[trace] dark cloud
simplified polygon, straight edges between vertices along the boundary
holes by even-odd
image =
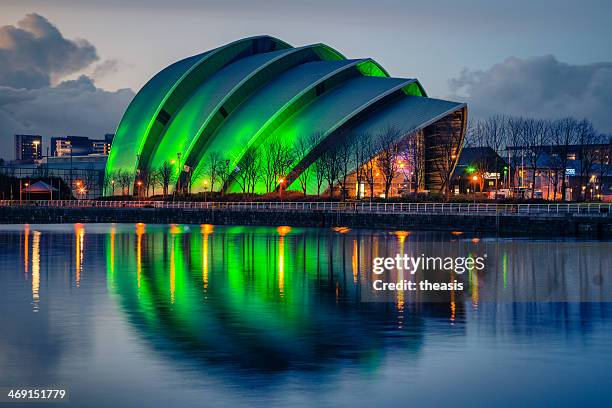
[[[63,37],[60,31],[44,17],[34,13],[26,15],[15,27],[11,25],[0,27],[0,86],[7,86],[15,88],[26,88],[30,89],[48,86],[54,81],[58,80],[65,76],[79,71],[88,66],[99,59],[95,47],[85,40],[69,40]]]
[[[463,70],[458,78],[449,80],[454,99],[467,101],[471,113],[478,118],[498,113],[505,113],[545,118],[553,118],[567,116],[590,119],[600,131],[608,132],[612,131],[612,62],[606,62],[583,65],[572,65],[558,61],[554,56],[544,56],[527,59],[510,58],[483,71],[477,70]]]
[[[55,26],[42,16],[35,14],[29,14],[15,26],[0,27],[0,157],[13,159],[13,135],[17,133],[41,134],[45,136],[73,134],[100,138],[104,133],[113,132],[134,93],[128,88],[112,92],[97,88],[90,77],[82,75],[75,79],[65,80],[52,87],[52,83],[68,75],[77,73],[89,67],[99,59],[94,46],[84,40],[67,40]],[[118,61],[110,60],[100,64],[93,70],[100,76],[111,73],[118,65]]]
[[[0,132],[1,130],[0,156],[12,159],[12,135],[18,133],[27,133],[42,134],[46,136],[71,134],[95,137],[100,137],[109,132],[113,132],[127,106],[135,94],[129,89],[124,89],[112,92],[97,88],[91,79],[84,75],[75,80],[65,81],[54,87],[49,87],[34,89],[16,89],[4,87],[0,87]]]

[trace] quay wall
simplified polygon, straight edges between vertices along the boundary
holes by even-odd
[[[612,216],[608,214],[518,214],[506,213],[490,214],[468,213],[383,213],[328,211],[257,211],[214,209],[111,208],[58,208],[36,207],[0,207],[0,223],[6,224],[69,223],[155,223],[159,224],[176,223],[230,225],[283,225],[307,227],[323,227],[346,226],[352,228],[457,231],[506,236],[536,236],[545,238],[566,237],[583,237],[599,239],[612,239]]]

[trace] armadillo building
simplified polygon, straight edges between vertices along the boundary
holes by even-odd
[[[445,182],[438,164],[443,161],[453,168],[463,141],[467,112],[465,104],[429,98],[418,80],[392,77],[373,59],[347,59],[337,51],[323,44],[294,47],[269,35],[242,39],[209,51],[179,61],[164,69],[147,82],[129,105],[117,129],[106,167],[107,177],[113,174],[130,174],[136,186],[138,177],[171,162],[178,185],[186,185],[189,177],[200,173],[211,153],[223,158],[229,167],[239,172],[248,153],[278,142],[303,146],[307,144],[308,152],[293,160],[287,173],[287,187],[296,188],[296,178],[322,154],[350,137],[373,138],[382,129],[392,126],[401,130],[396,137],[419,133],[423,146],[423,186],[430,191],[440,190]],[[224,185],[212,186],[216,190],[236,191],[236,186],[230,177]],[[202,177],[192,183],[193,192],[206,189],[206,178]]]

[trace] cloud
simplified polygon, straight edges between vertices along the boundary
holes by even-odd
[[[120,61],[116,59],[112,59],[108,60],[105,60],[96,65],[92,73],[91,77],[96,80],[106,77],[117,72],[121,69],[122,65]]]
[[[485,70],[463,70],[459,76],[449,81],[452,94],[450,98],[467,101],[470,112],[473,116],[484,117],[498,113],[503,113],[544,118],[555,118],[567,116],[590,119],[600,131],[612,132],[612,62],[605,62],[582,65],[574,65],[561,62],[551,55],[524,59],[512,57]]]
[[[0,27],[0,86],[32,89],[46,86],[68,75],[79,71],[99,59],[95,47],[85,40],[69,40],[63,37],[60,31],[44,17],[33,13],[27,15],[15,26],[11,25]]]
[[[13,134],[20,133],[42,134],[46,136],[57,135],[81,135],[93,137],[101,137],[106,133],[113,132],[127,106],[135,94],[130,89],[123,89],[111,92],[95,87],[94,82],[88,77],[83,75],[75,80],[65,81],[54,87],[49,87],[34,89],[19,89],[0,87],[0,127],[2,143],[0,145],[0,156],[13,159],[11,147]]]
[[[44,17],[37,14],[29,14],[15,26],[0,27],[0,158],[13,159],[13,135],[17,133],[40,134],[47,137],[55,135],[81,135],[93,137],[102,137],[104,133],[113,132],[134,94],[130,89],[122,89],[112,92],[96,87],[93,79],[84,75],[68,80],[60,81],[67,76],[77,74],[91,67],[99,59],[95,46],[84,40],[67,40],[61,32]],[[111,74],[119,68],[119,62],[115,60],[106,60],[92,68],[97,77]]]

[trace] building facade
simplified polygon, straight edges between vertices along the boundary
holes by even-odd
[[[28,135],[18,134],[14,136],[15,152],[15,160],[23,162],[31,162],[42,159],[42,137],[39,135]]]
[[[54,157],[73,156],[84,156],[92,154],[99,154],[108,155],[110,151],[110,147],[112,142],[113,134],[106,134],[104,139],[91,139],[87,137],[81,136],[52,137],[50,143],[51,151],[50,155]]]
[[[437,192],[447,190],[463,141],[467,117],[466,104],[429,98],[418,80],[411,78],[393,78],[373,59],[347,59],[337,51],[323,44],[294,47],[281,40],[265,35],[240,40],[177,62],[158,73],[138,93],[128,107],[118,127],[106,167],[107,178],[120,174],[132,178],[131,193],[148,180],[148,175],[163,169],[171,171],[172,189],[182,190],[187,186],[194,191],[239,192],[253,167],[254,157],[259,158],[257,174],[249,189],[257,193],[280,189],[301,190],[304,176],[306,193],[315,194],[318,188],[314,168],[329,153],[347,144],[364,144],[369,146],[367,162],[385,151],[382,139],[391,137],[387,144],[400,144],[417,134],[421,144],[420,189]],[[292,148],[293,154],[284,158],[274,171],[272,182],[267,181],[272,154]],[[209,170],[216,163],[223,163],[222,176],[214,178]],[[351,162],[351,172],[357,172],[361,163]]]

